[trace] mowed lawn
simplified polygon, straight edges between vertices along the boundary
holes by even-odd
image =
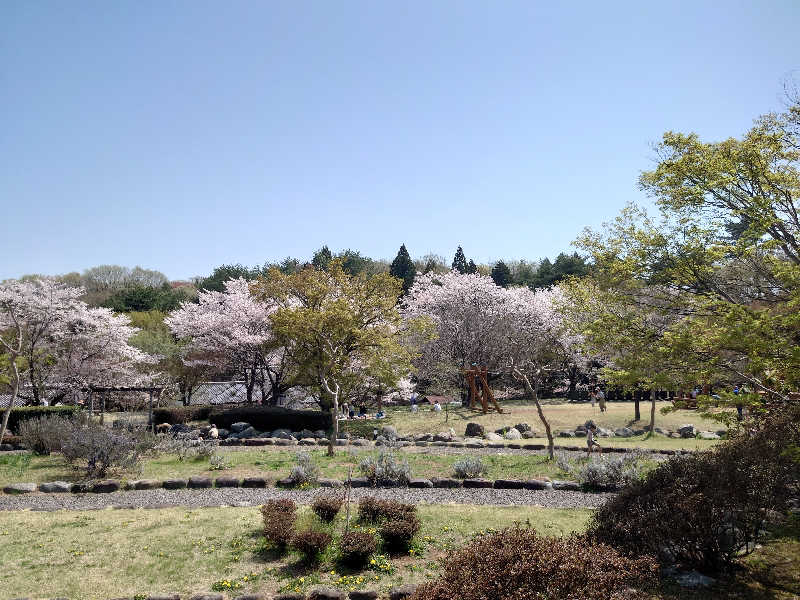
[[[260,513],[257,508],[153,509],[76,512],[0,512],[0,589],[5,597],[106,599],[114,597],[167,593],[191,594],[211,591],[216,582],[229,581],[236,593],[261,591],[272,594],[281,589],[307,589],[315,583],[338,584],[340,576],[346,575],[345,588],[388,590],[392,586],[434,578],[441,568],[439,561],[478,532],[506,527],[518,522],[536,527],[543,534],[557,536],[584,529],[591,511],[579,509],[548,509],[522,506],[422,505],[418,507],[423,526],[413,554],[387,558],[391,569],[354,571],[339,568],[331,550],[317,570],[300,564],[298,556],[277,557],[263,548]],[[307,507],[299,508],[299,523],[325,529]],[[331,528],[338,536],[344,524],[343,510]]]

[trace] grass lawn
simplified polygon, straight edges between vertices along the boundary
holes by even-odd
[[[125,479],[144,478],[160,479],[173,478],[186,478],[193,475],[217,476],[221,475],[260,476],[275,480],[288,476],[298,452],[308,450],[324,477],[346,479],[349,467],[353,469],[353,476],[359,476],[358,462],[367,455],[377,455],[377,450],[365,450],[354,454],[342,448],[333,458],[325,456],[325,449],[296,447],[291,450],[269,447],[235,450],[222,447],[218,451],[232,467],[224,470],[211,471],[208,459],[180,460],[173,455],[165,455],[145,461],[140,473],[113,473],[112,475]],[[58,480],[77,481],[82,479],[82,472],[65,464],[61,455],[37,456],[27,454],[0,456],[0,486],[15,482],[41,482]],[[487,478],[501,478],[529,479],[541,477],[566,478],[567,474],[540,454],[493,454],[480,456],[488,469]],[[398,452],[399,457],[408,460],[413,477],[453,477],[453,464],[465,455],[443,455],[424,452],[424,448],[414,448]],[[600,460],[595,454],[593,460]]]
[[[528,423],[543,439],[544,429],[534,404],[525,400],[510,400],[499,402],[504,413],[490,412],[485,415],[481,412],[453,405],[439,413],[432,412],[423,405],[417,413],[412,413],[408,407],[388,407],[386,424],[394,426],[402,435],[439,432],[452,427],[458,435],[463,435],[467,422],[481,423],[488,432],[521,422]],[[599,426],[613,430],[625,426],[640,428],[649,424],[650,402],[640,402],[641,421],[634,421],[634,402],[608,402],[606,413],[601,413],[598,407],[593,408],[589,403],[547,403],[542,407],[554,433],[564,430],[571,430],[590,419],[594,420]],[[716,422],[701,418],[697,411],[681,410],[665,415],[660,414],[660,408],[673,405],[669,402],[658,402],[656,406],[656,426],[674,430],[686,423],[694,424],[698,429],[714,431],[721,428]],[[621,438],[600,440],[607,445],[638,446],[654,448],[704,448],[713,445],[714,441],[692,439],[686,440],[675,440],[662,436],[656,436],[648,440],[641,438]],[[384,421],[367,421],[373,426]],[[573,443],[562,439],[561,443]]]
[[[310,569],[299,562],[297,556],[277,557],[264,551],[261,539],[261,516],[256,508],[215,508],[199,509],[115,510],[84,512],[0,512],[0,587],[7,595],[37,598],[67,597],[87,599],[105,599],[117,596],[156,593],[179,593],[183,595],[211,591],[215,583],[228,580],[238,594],[250,591],[275,592],[280,589],[305,589],[317,583],[337,584],[341,576],[348,576],[339,586],[386,590],[390,587],[434,577],[440,570],[439,559],[445,559],[450,551],[471,538],[474,533],[489,528],[501,528],[517,522],[529,522],[544,534],[559,535],[585,528],[591,511],[585,510],[459,505],[420,505],[419,510],[423,525],[413,556],[388,557],[390,568],[355,572],[341,569],[326,555],[320,568]],[[299,522],[322,527],[308,507],[301,507]],[[342,512],[332,527],[340,532],[344,521]]]

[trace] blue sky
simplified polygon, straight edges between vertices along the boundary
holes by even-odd
[[[781,81],[800,72],[799,1],[570,3],[440,1],[132,2],[0,2],[0,279],[33,272],[62,273],[107,263],[156,268],[175,279],[206,273],[222,262],[257,264],[291,255],[307,259],[321,244],[391,259],[403,242],[414,257],[432,251],[450,257],[459,243],[475,261],[553,255],[567,249],[582,227],[613,218],[627,201],[648,201],[637,188],[638,172],[653,166],[651,146],[665,130],[695,131],[708,140],[742,134],[758,114],[781,108]]]

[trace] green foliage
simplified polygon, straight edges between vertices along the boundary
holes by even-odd
[[[200,280],[198,284],[198,289],[202,289],[221,292],[224,291],[224,284],[227,280],[242,278],[246,280],[252,280],[267,273],[266,270],[258,267],[249,268],[243,265],[238,264],[224,264],[215,268],[209,276]]]
[[[467,265],[465,273],[470,274],[474,274],[478,272],[478,268],[477,266],[472,259],[470,259]]]
[[[409,254],[404,244],[400,248],[397,255],[391,264],[389,274],[403,281],[402,286],[404,294],[410,289],[413,284],[416,272],[416,267]]]
[[[315,269],[322,270],[326,270],[333,257],[331,252],[327,245],[325,245],[319,250],[314,253],[312,260],[312,264]]]
[[[169,312],[178,308],[181,302],[188,300],[189,296],[183,288],[172,289],[167,283],[158,288],[140,285],[131,286],[117,291],[106,300],[102,305],[117,312],[129,312],[136,311],[140,312],[153,311]]]
[[[513,280],[511,272],[508,266],[501,260],[496,263],[492,269],[491,276],[496,285],[504,288],[511,284]]]
[[[17,432],[21,422],[30,419],[37,419],[41,417],[54,415],[66,418],[71,418],[75,416],[80,412],[80,408],[76,406],[27,406],[12,408],[9,418],[8,427],[11,431]]]
[[[200,405],[196,406],[153,408],[153,419],[156,424],[167,423],[171,425],[176,424],[184,424],[193,421],[203,421],[209,419],[213,406],[209,405]]]
[[[277,429],[287,429],[291,431],[299,431],[305,428],[312,431],[321,430],[327,430],[330,426],[330,416],[320,411],[303,411],[274,406],[240,406],[242,407],[225,408],[213,407],[208,417],[209,421],[217,426],[229,429],[232,424],[238,422],[248,422],[256,429],[262,431],[273,431]]]
[[[462,274],[467,273],[467,262],[462,247],[458,246],[457,250],[454,256],[452,264],[452,269],[457,271]]]

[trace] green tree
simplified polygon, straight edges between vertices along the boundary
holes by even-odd
[[[496,285],[505,288],[512,283],[512,275],[508,266],[501,260],[496,263],[491,272],[491,276]]]
[[[260,280],[252,289],[255,296],[269,302],[277,302],[281,307],[270,316],[276,340],[294,363],[299,378],[321,398],[322,408],[331,414],[332,425],[328,454],[332,456],[338,429],[339,402],[344,390],[356,387],[367,378],[387,387],[393,387],[400,378],[410,373],[415,352],[407,342],[412,330],[423,330],[424,322],[417,320],[402,320],[397,308],[397,299],[401,291],[401,281],[387,274],[353,276],[344,271],[341,260],[334,259],[326,271],[307,269],[289,276],[273,270],[268,278]]]
[[[242,278],[246,280],[251,280],[257,278],[261,271],[257,268],[252,269],[238,263],[236,264],[224,264],[215,268],[209,276],[201,279],[198,283],[198,289],[202,289],[220,292],[224,291],[224,283],[232,279]]]
[[[321,270],[326,270],[333,257],[331,252],[327,245],[325,245],[314,253],[312,260],[312,264],[316,269]]]
[[[469,274],[474,274],[478,272],[478,268],[477,266],[472,259],[470,259],[467,265],[466,270],[465,272]]]
[[[158,288],[140,285],[129,287],[115,293],[102,305],[118,312],[139,312],[154,311],[168,312],[176,309],[184,301],[188,300],[188,295],[186,291],[180,288],[173,290],[168,283]]]
[[[402,244],[395,258],[391,264],[389,274],[392,276],[402,280],[402,285],[403,293],[406,293],[412,287],[416,273],[416,268],[404,244]]]
[[[454,256],[452,264],[452,269],[462,274],[467,273],[467,263],[462,247],[458,246],[457,250]]]

